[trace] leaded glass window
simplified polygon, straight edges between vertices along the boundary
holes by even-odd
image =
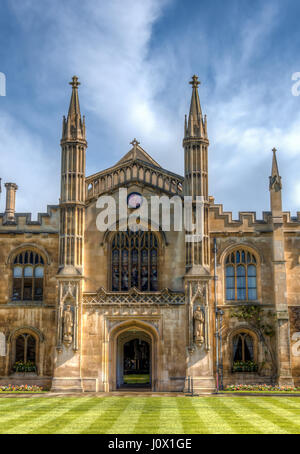
[[[254,357],[253,340],[251,336],[249,334],[240,332],[242,333],[237,334],[233,339],[233,358],[234,362],[239,361],[253,361]]]
[[[25,363],[31,361],[29,362],[35,363],[36,361],[36,342],[35,338],[31,335],[29,334],[23,333],[16,338],[15,351],[15,361],[18,362],[20,361]]]
[[[112,278],[111,276],[112,291],[127,291],[131,288],[135,287],[142,291],[157,291],[158,287],[158,241],[156,235],[151,232],[145,232],[141,231],[133,232],[130,231],[126,232],[119,232],[115,234],[112,241],[111,254]]]
[[[24,251],[17,255],[14,260],[13,271],[13,289],[12,300],[19,301],[42,301],[43,297],[44,267],[44,259],[38,253],[31,251]]]
[[[225,262],[226,293],[226,300],[234,300],[238,301],[249,300],[257,300],[257,262],[255,256],[246,250],[237,250],[227,255]]]

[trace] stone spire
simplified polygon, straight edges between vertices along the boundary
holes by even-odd
[[[194,75],[190,83],[193,89],[192,94],[190,106],[190,110],[189,114],[188,121],[185,120],[185,138],[192,137],[199,138],[203,138],[207,139],[207,123],[206,116],[203,118],[199,96],[198,87],[201,83],[196,75]]]
[[[81,118],[78,95],[79,80],[75,75],[70,84],[72,87],[72,92],[68,116],[66,120],[64,117],[63,137],[61,141],[62,154],[61,179],[61,193],[60,202],[61,218],[60,241],[60,268],[61,272],[67,271],[76,274],[78,270],[82,274],[83,266],[83,241],[84,219],[85,189],[85,164],[87,143],[85,137],[85,125]]]
[[[215,390],[215,381],[213,368],[214,358],[212,346],[214,342],[214,334],[212,328],[213,320],[209,302],[213,300],[209,297],[211,275],[209,221],[208,172],[208,151],[209,141],[207,135],[206,117],[203,118],[198,91],[199,82],[198,77],[194,75],[191,82],[192,88],[192,93],[189,116],[185,123],[185,132],[183,142],[184,151],[185,173],[184,187],[185,205],[189,199],[191,217],[198,227],[190,233],[186,232],[185,241],[185,256],[186,272],[184,278],[187,306],[187,344],[189,355],[187,362],[186,377],[193,377],[193,389],[200,393],[207,389]],[[199,334],[199,322],[202,327],[202,334]]]
[[[63,119],[63,125],[62,140],[74,140],[81,139],[85,140],[85,117],[81,118],[80,106],[79,102],[78,89],[80,83],[77,76],[73,76],[72,81],[69,83],[72,87],[72,91],[69,109],[67,120],[64,116]]]
[[[202,221],[203,225],[203,241],[190,242],[186,244],[186,264],[187,268],[199,268],[204,267],[208,269],[210,261],[209,252],[208,212],[209,207],[208,190],[208,151],[209,141],[207,135],[207,126],[206,117],[203,119],[198,90],[199,83],[198,78],[195,74],[190,83],[192,86],[192,95],[188,120],[185,119],[185,135],[183,141],[183,145],[185,153],[185,170],[184,195],[192,198],[193,204],[193,213],[196,210],[197,198],[202,197],[204,205],[204,213]]]
[[[276,154],[276,148],[273,148],[273,152],[272,165],[271,175],[269,178],[269,185],[271,204],[272,217],[277,217],[282,215],[282,197],[281,193],[282,187],[281,177],[279,174],[277,159]]]
[[[270,194],[271,219],[272,223],[272,270],[274,286],[274,300],[277,319],[276,339],[278,356],[277,359],[277,380],[279,385],[285,385],[294,386],[292,375],[291,362],[290,333],[290,324],[287,297],[287,278],[286,267],[284,223],[282,209],[282,185],[279,173],[276,155],[276,148],[273,149],[272,167],[269,186]]]
[[[60,391],[70,389],[82,392],[82,385],[80,365],[81,333],[81,310],[83,289],[84,271],[83,263],[85,222],[85,168],[87,143],[85,137],[85,125],[81,118],[78,95],[78,78],[74,76],[71,83],[72,92],[68,116],[63,123],[63,133],[61,143],[61,183],[60,206],[59,251],[59,267],[57,276],[58,286],[58,296],[56,322],[56,348],[52,386],[52,391]],[[72,380],[64,378],[72,376]]]

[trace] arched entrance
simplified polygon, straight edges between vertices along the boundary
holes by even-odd
[[[118,335],[117,344],[117,363],[116,367],[117,375],[117,388],[122,388],[151,387],[152,378],[151,343],[151,338],[146,332],[135,329],[130,329]]]
[[[113,391],[121,388],[127,385],[127,389],[138,387],[146,387],[157,392],[158,374],[159,369],[158,364],[159,357],[158,350],[158,334],[155,327],[146,321],[134,320],[121,321],[109,332],[108,352],[108,386],[107,391]],[[132,375],[137,377],[129,377]]]

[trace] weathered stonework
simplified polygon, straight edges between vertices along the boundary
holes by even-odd
[[[78,79],[73,77],[72,94],[68,117],[63,121],[61,188],[60,205],[50,207],[33,222],[30,214],[15,213],[16,184],[8,183],[6,212],[0,216],[0,383],[35,383],[50,387],[56,391],[114,391],[122,384],[124,344],[136,337],[150,346],[151,384],[153,391],[187,391],[193,382],[194,391],[214,391],[217,385],[233,383],[259,383],[300,384],[300,212],[295,219],[282,210],[281,199],[282,184],[278,169],[275,149],[273,153],[272,173],[269,184],[271,202],[269,212],[264,212],[261,220],[253,212],[241,212],[237,221],[208,195],[208,149],[207,120],[202,114],[198,92],[199,81],[193,76],[190,114],[185,124],[184,149],[184,177],[165,170],[134,140],[131,149],[115,166],[91,176],[85,176],[86,140],[85,121],[81,116],[78,95]],[[98,196],[113,195],[118,208],[118,188],[126,188],[129,193],[140,193],[148,202],[151,196],[191,196],[194,204],[197,196],[204,197],[203,241],[185,243],[185,233],[173,230],[164,232],[160,225],[155,233],[158,245],[157,268],[157,291],[142,291],[135,288],[120,292],[112,291],[112,231],[101,232],[97,229],[96,220],[100,210],[96,207]],[[226,300],[226,258],[238,248],[253,254],[256,266],[256,299]],[[43,299],[32,300],[20,299],[13,292],[15,257],[26,251],[32,251],[43,257]],[[23,376],[14,373],[13,368],[16,361],[17,339],[23,334],[32,336],[36,346],[35,356],[36,372]],[[252,356],[259,369],[254,372],[233,372],[234,338],[241,332],[252,338]],[[246,320],[239,320],[231,315],[234,308],[255,305],[263,310],[263,321],[273,314],[274,336],[264,339],[258,329]],[[171,222],[175,215],[171,209]]]

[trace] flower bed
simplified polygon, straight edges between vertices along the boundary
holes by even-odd
[[[264,384],[258,385],[251,385],[242,384],[238,385],[229,385],[224,388],[224,391],[236,392],[240,391],[245,392],[300,392],[300,387],[282,386],[276,386]]]
[[[36,385],[14,385],[8,384],[10,385],[0,385],[0,393],[7,392],[12,393],[16,392],[25,393],[23,392],[37,393],[45,391],[46,390],[41,387]]]

